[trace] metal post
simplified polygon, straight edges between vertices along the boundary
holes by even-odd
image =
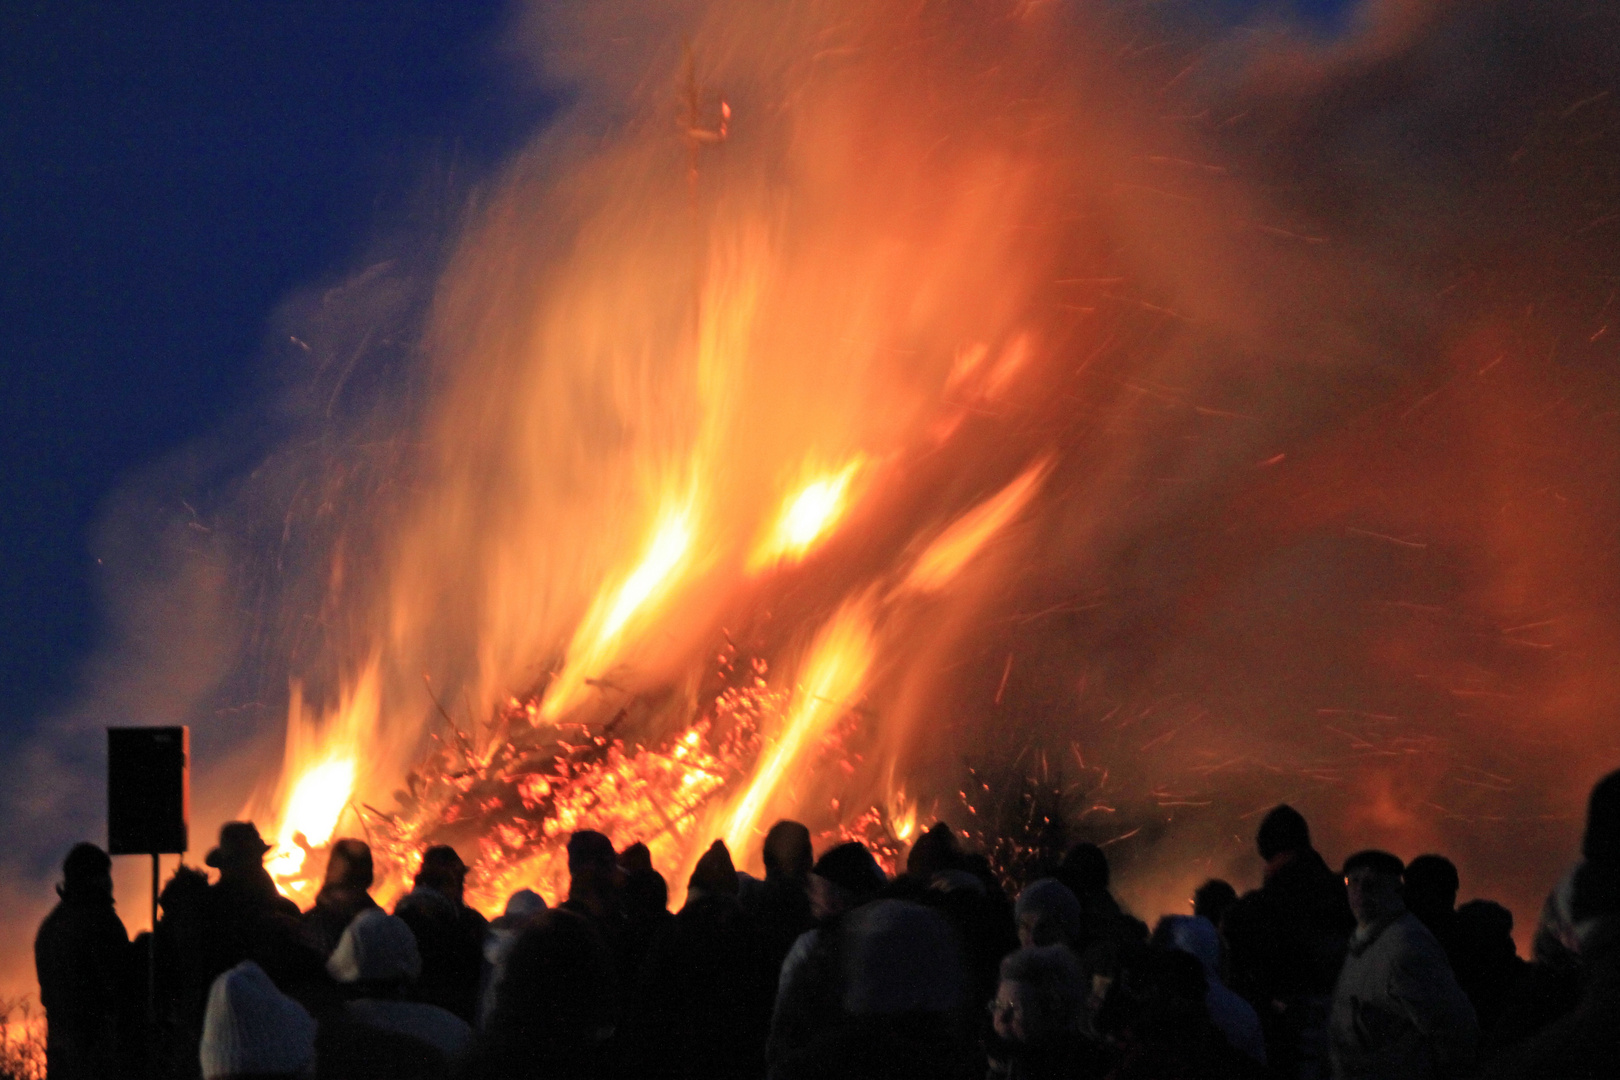
[[[152,853],[151,931],[148,940],[148,1019],[151,1024],[156,1024],[158,1017],[156,983],[156,934],[158,919],[159,887],[160,879],[160,854]]]

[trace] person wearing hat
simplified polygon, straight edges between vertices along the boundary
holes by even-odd
[[[63,882],[56,887],[60,900],[40,927],[34,944],[40,999],[48,1017],[47,1066],[51,1078],[95,1080],[115,1074],[116,1031],[119,1008],[119,989],[129,958],[129,943],[126,930],[115,910],[109,856],[92,843],[75,844],[63,863]]]
[[[360,913],[345,929],[325,967],[348,999],[344,1009],[344,1019],[361,1030],[350,1041],[365,1044],[369,1028],[422,1043],[423,1056],[432,1058],[443,1067],[462,1058],[470,1048],[473,1038],[471,1025],[440,1006],[405,1000],[422,971],[422,962],[413,933],[402,920],[374,909]]]
[[[315,1076],[317,1023],[303,1007],[279,991],[261,967],[252,961],[243,961],[218,976],[210,986],[198,1054],[202,1080],[234,1080],[251,1077],[260,1080],[311,1080]]]
[[[463,902],[464,884],[468,869],[454,848],[444,844],[427,848],[411,892],[400,900],[393,911],[413,932],[421,957],[422,972],[415,991],[418,1000],[445,1008],[471,1025],[478,1015],[487,919]]]
[[[204,907],[207,930],[208,973],[211,978],[250,958],[280,983],[318,970],[319,959],[304,942],[298,905],[280,894],[262,862],[271,849],[252,822],[229,822],[221,828],[218,845],[205,856],[205,864],[219,871],[219,878],[209,887]]]

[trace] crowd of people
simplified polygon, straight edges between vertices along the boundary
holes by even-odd
[[[1610,1076],[1620,1074],[1620,771],[1593,789],[1580,858],[1550,893],[1528,962],[1516,954],[1511,913],[1487,899],[1457,905],[1458,871],[1447,858],[1358,851],[1336,872],[1313,847],[1306,819],[1286,804],[1269,811],[1256,836],[1264,883],[1243,895],[1219,879],[1199,887],[1187,912],[1162,916],[1151,930],[1114,900],[1104,851],[1078,843],[1034,880],[1010,888],[943,823],[921,835],[892,879],[861,843],[842,843],[816,856],[804,825],[778,821],[763,840],[764,879],[740,873],[719,840],[699,860],[679,911],[668,911],[668,886],[640,842],[618,851],[603,833],[578,831],[568,840],[569,895],[556,908],[524,889],[490,922],[463,901],[467,868],[451,846],[429,847],[411,889],[388,914],[372,899],[373,859],[365,842],[347,838],[332,845],[323,888],[306,913],[280,894],[262,863],[269,849],[252,823],[228,823],[206,861],[219,877],[182,867],[165,886],[153,939],[130,942],[114,907],[108,855],[80,843],[65,859],[59,903],[38,931],[36,955],[52,1080],[128,1078],[652,1078],[809,1080],[834,1077],[1020,1080],[1178,1080],[1197,1077],[1368,1080]]]

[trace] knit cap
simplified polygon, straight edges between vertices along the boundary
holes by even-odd
[[[339,983],[371,982],[386,983],[414,981],[421,973],[421,960],[415,936],[406,921],[371,908],[356,916],[345,929],[326,965],[329,974]]]
[[[883,873],[866,847],[857,841],[850,841],[830,849],[814,864],[813,873],[858,897],[868,896],[882,889],[886,882]]]
[[[257,964],[246,960],[215,978],[209,992],[199,1050],[200,1071],[204,1080],[251,1074],[314,1074],[316,1022],[302,1006],[280,992]]]
[[[880,900],[854,911],[845,927],[845,1010],[853,1015],[897,1014],[911,1012],[945,1013],[959,1007],[965,989],[961,956],[953,930],[943,916],[929,908],[901,900]]]
[[[1031,883],[1022,890],[1016,901],[1015,916],[1020,924],[1029,921],[1035,930],[1036,944],[1041,945],[1055,944],[1060,942],[1073,943],[1079,938],[1082,929],[1083,913],[1080,903],[1071,889],[1055,879],[1043,878]]]

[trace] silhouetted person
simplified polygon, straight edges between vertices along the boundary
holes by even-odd
[[[1238,898],[1236,891],[1231,884],[1221,879],[1208,879],[1193,893],[1193,914],[1206,919],[1219,930],[1226,913]]]
[[[915,879],[920,886],[926,887],[936,874],[962,868],[962,852],[955,835],[945,822],[937,822],[920,837],[907,854],[906,875]]]
[[[422,963],[422,973],[417,988],[418,1000],[445,1008],[470,1024],[477,1020],[483,960],[483,945],[488,921],[462,901],[467,868],[453,848],[444,845],[427,848],[412,891],[399,901],[393,913],[407,924],[415,936]]]
[[[974,1074],[975,1055],[966,1033],[965,979],[959,947],[949,923],[938,913],[919,905],[897,900],[880,900],[849,912],[839,926],[842,992],[829,1022],[810,1033],[805,1043],[773,1065],[771,1075],[785,1080],[818,1080],[834,1076],[851,1080],[964,1080]]]
[[[583,829],[572,834],[567,844],[567,856],[570,881],[568,897],[559,907],[580,914],[593,921],[600,931],[605,925],[615,924],[620,916],[621,902],[620,892],[624,875],[611,841],[605,834]]]
[[[1082,941],[1083,913],[1080,903],[1070,888],[1054,878],[1044,878],[1030,883],[1019,894],[1015,907],[1015,920],[1019,942],[1022,947],[1062,945],[1078,953],[1084,949],[1086,942]]]
[[[1594,1080],[1614,1077],[1620,1058],[1620,900],[1601,877],[1576,874],[1567,900],[1573,920],[1570,944],[1583,978],[1575,1007],[1528,1038],[1504,1050],[1480,1073],[1487,1080],[1536,1080],[1553,1077],[1570,1080]]]
[[[1290,806],[1280,805],[1266,815],[1257,833],[1257,847],[1265,866],[1263,886],[1246,894],[1226,911],[1221,928],[1228,945],[1229,984],[1255,1007],[1267,1037],[1267,1057],[1273,1070],[1285,1076],[1320,1077],[1327,1075],[1326,1038],[1327,1010],[1354,921],[1349,908],[1342,876],[1333,872],[1312,846],[1306,819]]]
[[[270,848],[252,822],[229,822],[221,828],[218,845],[207,854],[205,863],[219,871],[219,879],[207,890],[206,907],[209,978],[250,959],[284,989],[320,973],[321,958],[303,933],[302,916],[296,904],[281,895],[262,863]]]
[[[1205,1004],[1207,989],[1203,966],[1196,958],[1178,949],[1146,949],[1130,950],[1095,1022],[1099,1030],[1106,1034],[1118,1060],[1107,1076],[1112,1080],[1190,1080],[1207,1077],[1225,1080],[1247,1080],[1265,1075],[1263,1068],[1232,1047],[1210,1018]]]
[[[1407,909],[1425,925],[1440,943],[1455,966],[1455,909],[1460,880],[1456,866],[1448,859],[1435,853],[1416,856],[1406,865],[1403,881],[1403,899]]]
[[[498,985],[503,976],[506,960],[519,935],[534,917],[548,908],[544,899],[531,889],[521,889],[510,896],[502,914],[490,922],[484,943],[484,965],[480,1003],[479,1024],[483,1022],[493,1008]]]
[[[127,933],[115,909],[109,857],[97,846],[82,842],[71,849],[63,864],[63,882],[56,887],[60,900],[40,926],[33,946],[41,1001],[47,1016],[47,1064],[50,1080],[101,1080],[118,1075],[117,1038],[121,991],[131,959]]]
[[[797,938],[814,925],[809,896],[809,877],[814,863],[809,830],[801,823],[783,820],[775,823],[767,833],[763,847],[765,880],[742,898],[745,911],[754,919],[758,944],[758,977],[766,1003],[767,1017],[773,1005],[781,966]]]
[[[841,925],[846,914],[873,900],[886,883],[885,876],[865,846],[853,840],[830,849],[814,864],[810,877],[811,907],[818,924],[797,939],[781,967],[767,1050],[773,1076],[781,1062],[838,1021],[841,1015],[844,982]]]
[[[236,1080],[249,1077],[259,1080],[305,1080],[315,1075],[317,1021],[300,1004],[280,992],[259,965],[249,959],[231,968],[214,979],[208,997],[199,1053],[202,1080]]]
[[[1601,778],[1590,794],[1580,859],[1563,877],[1545,902],[1533,944],[1533,960],[1551,970],[1577,976],[1583,964],[1580,922],[1592,917],[1589,911],[1575,911],[1574,899],[1578,890],[1587,906],[1606,904],[1606,898],[1615,897],[1620,904],[1620,770]]]
[[[153,1066],[158,1076],[178,1077],[195,1075],[198,1065],[197,1052],[208,994],[212,980],[208,917],[208,878],[204,871],[181,865],[165,885],[160,895],[161,916],[156,932],[158,1027],[151,1040]]]
[[[323,1029],[339,1022],[343,1028],[341,1039],[322,1038],[323,1069],[336,1071],[337,1057],[342,1057],[344,1075],[441,1077],[449,1074],[450,1066],[469,1052],[473,1039],[471,1026],[443,1007],[405,999],[423,968],[414,935],[404,921],[375,909],[360,913],[344,931],[325,967],[347,997],[340,1017],[322,1018]]]
[[[1221,950],[1219,933],[1204,916],[1169,915],[1161,918],[1150,940],[1155,947],[1178,950],[1193,956],[1203,967],[1206,985],[1205,1006],[1210,1020],[1221,1032],[1231,1046],[1259,1065],[1266,1064],[1266,1049],[1258,1015],[1248,1002],[1225,985],[1220,974]]]
[[[466,1075],[484,1080],[594,1080],[607,1074],[609,1041],[617,1024],[613,960],[593,927],[583,916],[565,909],[553,909],[532,917],[511,949],[482,1042]]]
[[[637,998],[634,1036],[640,1058],[639,1075],[700,1078],[755,1078],[762,1073],[769,1012],[758,979],[759,964],[754,925],[738,902],[738,877],[725,844],[717,839],[699,860],[689,880],[686,902],[651,949],[642,993]]]
[[[1457,907],[1454,926],[1457,951],[1453,965],[1459,984],[1472,1002],[1481,1027],[1483,1056],[1522,1040],[1573,1007],[1577,996],[1563,978],[1518,956],[1512,934],[1514,923],[1511,911],[1489,900],[1474,900]]]
[[[1018,949],[1001,962],[997,989],[990,1004],[991,1034],[988,1040],[989,1080],[1058,1080],[1102,1075],[1105,1058],[1102,1048],[1083,1035],[1080,1020],[1090,992],[1073,951],[1063,946],[1034,946]]]
[[[332,844],[323,884],[310,910],[305,916],[305,923],[323,956],[329,956],[343,932],[355,916],[365,911],[378,910],[378,906],[369,893],[374,877],[372,854],[365,841],[346,837]]]
[[[1405,906],[1400,889],[1404,867],[1398,858],[1383,851],[1364,851],[1351,856],[1344,865],[1349,900],[1357,925],[1335,988],[1329,1027],[1334,1080],[1417,1080],[1462,1075],[1472,1065],[1480,1033],[1472,1006],[1458,985],[1440,942]]]

